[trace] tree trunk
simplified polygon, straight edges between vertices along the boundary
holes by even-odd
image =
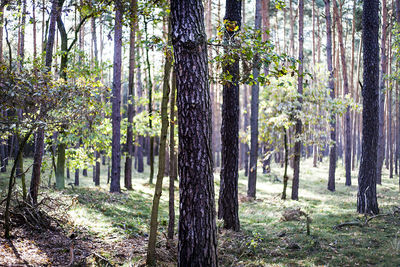
[[[343,91],[344,95],[349,94],[349,90],[347,72],[346,57],[345,52],[346,54],[343,38],[343,29],[341,20],[341,16],[339,14],[338,7],[336,1],[333,1],[333,8],[335,13],[336,23],[338,31],[338,38],[339,42],[341,59],[342,67],[341,71],[343,80]],[[350,186],[351,184],[351,132],[350,109],[348,106],[345,115],[344,127],[345,155],[345,170],[346,180],[345,185]]]
[[[332,25],[330,9],[330,0],[325,0],[326,28],[327,26],[327,43],[326,47],[327,53],[327,63],[329,75],[329,79],[328,86],[330,90],[330,96],[332,100],[335,98],[334,77],[332,62]],[[336,160],[336,115],[333,110],[331,110],[330,119],[330,141],[329,164],[328,190],[335,191],[335,182]]]
[[[377,158],[378,132],[379,120],[378,116],[379,112],[379,104],[378,100],[379,96],[379,46],[378,42],[379,30],[379,0],[364,0],[363,5],[362,26],[363,24],[363,65],[364,69],[363,78],[363,117],[362,140],[362,153],[358,180],[359,184],[357,198],[357,212],[364,214],[378,214],[379,211],[376,194],[377,168]]]
[[[208,83],[207,52],[202,1],[198,0],[171,0],[172,37],[177,75],[177,94],[179,137],[179,149],[180,203],[178,257],[178,266],[217,266],[217,244],[215,215],[213,169],[211,142],[212,135],[211,122],[211,107]]]
[[[283,190],[282,197],[281,197],[284,201],[286,198],[286,191],[289,178],[287,174],[287,167],[288,169],[289,156],[288,142],[287,133],[287,129],[285,128],[283,128],[283,132],[284,150],[285,155],[284,160],[284,166],[283,185]]]
[[[135,40],[137,20],[137,0],[131,0],[130,5],[131,5],[130,10],[131,11],[130,18],[130,40],[129,69],[128,100],[128,116],[127,143],[127,152],[125,166],[125,179],[124,177],[125,186],[128,190],[132,190],[132,167],[133,145],[133,118],[135,114],[134,105],[135,90],[134,89],[134,80],[135,58]]]
[[[176,75],[174,69],[172,76],[172,87],[170,101],[170,150],[169,173],[169,215],[168,232],[167,236],[170,241],[173,240],[175,223],[175,203],[174,205],[175,197],[175,189],[174,182],[177,178],[177,174],[176,161],[177,160],[175,150],[175,134],[174,129],[176,121],[175,118],[175,105],[176,107],[175,101],[176,95],[175,97],[176,87]]]
[[[385,153],[385,134],[384,130],[385,126],[384,120],[385,121],[384,111],[385,101],[385,78],[387,67],[386,47],[387,27],[387,17],[386,0],[382,0],[382,20],[381,55],[381,66],[379,78],[379,131],[377,163],[377,181],[376,179],[377,184],[381,184],[382,169]]]
[[[299,140],[302,130],[302,123],[301,119],[297,119],[295,129],[296,139],[294,147],[294,171],[292,183],[292,191],[291,200],[298,200],[299,179],[300,171],[301,144],[301,141]],[[298,92],[300,96],[298,101],[302,104],[303,84],[303,44],[304,40],[303,37],[304,19],[303,15],[304,5],[304,0],[299,0],[299,58],[298,81]],[[301,105],[297,108],[301,110]]]
[[[43,155],[44,145],[44,128],[39,128],[36,134],[36,142],[35,146],[34,159],[32,171],[32,175],[30,187],[30,192],[31,202],[37,204],[38,190],[40,183],[41,167]],[[56,21],[61,8],[58,8],[58,0],[53,0],[52,5],[50,16],[50,21],[49,32],[46,44],[46,49],[45,64],[47,71],[51,71],[52,58],[53,54],[53,50],[55,35]]]
[[[173,59],[172,51],[168,47],[165,52],[166,52],[166,57],[164,69],[164,77],[162,94],[161,113],[161,126],[160,143],[159,156],[158,171],[152,208],[151,212],[150,227],[150,231],[148,244],[147,257],[146,263],[150,266],[156,266],[156,245],[158,222],[158,216],[159,204],[162,192],[162,186],[165,169],[165,165],[166,145],[168,130],[168,101],[170,90],[170,76]],[[170,34],[170,26],[168,26],[169,32]]]
[[[260,60],[258,54],[255,54],[253,61],[253,77],[255,82],[252,86],[251,111],[250,119],[251,127],[251,136],[250,159],[247,196],[252,198],[256,198],[256,188],[257,170],[258,148],[258,124],[259,102],[259,87],[258,78],[260,70],[258,66]],[[255,29],[260,31],[261,27],[261,0],[256,0],[255,19]]]
[[[110,192],[120,192],[120,161],[121,157],[120,140],[120,127],[121,117],[120,113],[121,95],[121,63],[122,33],[122,26],[123,6],[120,0],[115,0],[115,25],[114,46],[113,81],[112,104],[112,160],[111,179]]]
[[[221,133],[222,149],[221,154],[222,158],[221,177],[220,184],[218,217],[224,219],[224,228],[239,231],[240,227],[238,211],[238,167],[239,149],[238,150],[239,137],[239,56],[233,56],[233,61],[223,67],[223,73],[232,75],[232,81],[226,82],[223,86],[222,124],[221,129]],[[224,19],[225,23],[225,42],[232,45],[235,44],[235,34],[240,30],[241,22],[241,1],[233,0],[226,0],[226,11]],[[227,27],[228,23],[239,27],[233,30]]]

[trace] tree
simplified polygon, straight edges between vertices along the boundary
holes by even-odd
[[[299,179],[300,171],[301,142],[300,137],[302,130],[302,123],[301,118],[297,118],[295,129],[296,139],[294,147],[294,171],[292,183],[292,189],[291,200],[298,200]],[[302,101],[301,96],[303,92],[303,46],[304,38],[303,40],[304,20],[303,12],[304,10],[304,0],[299,0],[299,7],[298,5],[299,11],[299,57],[298,80],[298,88],[299,100],[300,104],[298,108],[300,111]]]
[[[381,55],[381,65],[379,79],[379,130],[377,164],[377,184],[381,184],[382,169],[385,153],[385,92],[385,78],[387,70],[386,42],[387,32],[387,17],[386,0],[382,0],[382,20]]]
[[[179,139],[179,161],[178,159],[180,182],[179,188],[180,192],[179,219],[178,266],[217,266],[217,247],[215,212],[213,170],[211,140],[212,135],[211,122],[211,107],[208,80],[207,52],[204,22],[204,10],[201,0],[171,0],[172,40],[174,53],[177,82],[178,127]]]
[[[222,150],[222,161],[218,217],[224,219],[224,228],[239,231],[240,227],[238,209],[238,170],[239,148],[239,57],[237,54],[230,58],[223,68],[223,75],[231,78],[223,84],[222,123],[221,130]],[[240,30],[241,22],[241,1],[235,0],[226,0],[226,13],[224,18],[225,34],[224,32],[225,45],[230,45],[235,44],[235,35]]]
[[[135,92],[134,87],[134,79],[135,57],[135,39],[137,24],[137,0],[131,0],[130,15],[130,43],[129,66],[129,81],[128,88],[129,86],[128,97],[128,118],[127,141],[127,152],[125,164],[125,178],[124,180],[126,189],[132,189],[132,167],[133,145],[133,119],[135,111],[133,103],[134,99]]]
[[[253,77],[255,81],[252,86],[251,93],[251,113],[250,117],[251,133],[250,156],[248,186],[247,196],[252,198],[256,198],[256,188],[257,170],[258,148],[258,130],[259,96],[259,87],[258,78],[260,70],[258,65],[260,60],[259,55],[255,54],[253,61]],[[261,30],[261,0],[256,0],[255,19],[255,30]]]
[[[334,77],[332,63],[332,28],[331,30],[332,25],[330,9],[330,0],[325,0],[326,25],[327,31],[327,43],[326,47],[327,55],[327,63],[329,75],[329,81],[328,86],[330,89],[330,95],[333,100],[335,98]],[[330,132],[330,139],[331,145],[330,143],[329,160],[329,171],[328,186],[328,190],[335,191],[335,182],[336,160],[336,115],[332,109],[331,113]]]
[[[152,208],[151,213],[150,227],[150,231],[148,245],[147,258],[146,263],[150,266],[156,266],[156,256],[155,258],[156,250],[157,229],[158,225],[158,214],[159,204],[162,192],[162,186],[166,163],[165,159],[166,151],[166,145],[168,130],[168,101],[170,90],[170,76],[173,60],[172,52],[167,45],[165,49],[166,59],[164,69],[164,77],[162,94],[161,113],[161,121],[162,125],[161,127],[158,171]],[[169,37],[168,37],[168,43],[170,46]],[[168,28],[170,29],[170,25]]]
[[[338,31],[338,37],[340,49],[342,68],[341,70],[343,79],[343,92],[346,96],[349,92],[348,79],[347,72],[346,57],[345,48],[343,40],[343,30],[341,18],[339,15],[338,7],[336,1],[337,0],[333,0],[333,8],[335,13],[335,17]],[[350,186],[351,184],[351,132],[350,111],[350,107],[348,107],[345,114],[345,131],[344,135],[345,143],[345,170],[346,180],[345,185]]]
[[[120,161],[121,157],[120,138],[120,129],[121,117],[120,113],[121,95],[121,68],[122,32],[122,28],[123,6],[121,0],[115,0],[115,24],[114,45],[113,84],[112,107],[112,162],[111,177],[110,192],[120,192]]]
[[[32,203],[37,203],[38,191],[40,183],[41,169],[43,155],[44,145],[44,139],[45,131],[43,125],[37,130],[36,137],[35,148],[33,164],[31,181],[30,188],[30,199]],[[55,33],[56,21],[60,11],[59,0],[53,0],[52,5],[50,16],[50,20],[49,31],[46,46],[45,66],[46,66],[48,72],[50,72],[51,68],[53,52],[53,48],[55,37]]]
[[[362,152],[358,179],[357,212],[365,214],[379,214],[376,192],[377,170],[377,153],[379,120],[378,116],[379,112],[379,46],[378,42],[379,30],[379,0],[364,0],[363,4],[362,23],[363,28],[362,32],[363,54],[363,66],[364,70],[363,77],[363,94]]]

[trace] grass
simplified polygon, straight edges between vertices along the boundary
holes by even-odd
[[[364,220],[363,216],[356,214],[357,170],[352,173],[352,187],[344,186],[344,169],[339,161],[336,176],[336,192],[330,192],[326,189],[328,168],[327,163],[322,163],[314,169],[310,160],[304,160],[301,166],[299,201],[288,200],[284,201],[280,198],[283,185],[277,178],[281,179],[283,171],[279,166],[273,165],[271,174],[262,174],[259,169],[257,184],[257,200],[249,201],[245,198],[247,187],[247,179],[241,170],[239,177],[240,212],[241,232],[237,233],[223,230],[221,221],[217,221],[219,241],[219,258],[221,266],[317,266],[321,265],[338,266],[396,266],[400,265],[400,216],[381,216],[372,220],[365,227],[351,226],[334,230],[333,226],[346,221]],[[123,190],[123,194],[110,194],[107,182],[107,166],[102,166],[101,187],[93,187],[91,167],[87,178],[80,175],[81,187],[69,187],[60,193],[75,203],[69,211],[72,227],[76,232],[83,228],[90,235],[109,242],[120,241],[131,238],[147,239],[152,198],[154,187],[148,184],[149,169],[147,165],[144,173],[140,174],[134,171],[133,176],[134,191]],[[378,187],[378,200],[381,213],[390,213],[394,208],[399,206],[398,177],[389,180],[387,170],[383,171],[383,184]],[[168,221],[168,205],[167,178],[165,178],[160,210],[159,238],[163,241]],[[305,218],[298,221],[281,221],[284,210],[299,208],[311,216],[311,235],[307,236]],[[126,264],[138,264],[144,260],[144,253],[129,259]],[[6,174],[0,174],[0,185],[3,194],[7,178]],[[43,184],[47,185],[49,171],[45,169]],[[215,172],[216,192],[218,192],[219,174]],[[61,194],[51,189],[45,188],[44,191],[50,194]],[[32,160],[26,159],[25,167],[30,165]],[[289,180],[288,196],[291,189]],[[28,171],[27,178],[31,176]]]

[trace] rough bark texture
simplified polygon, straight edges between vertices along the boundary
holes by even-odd
[[[381,66],[379,78],[379,136],[378,140],[377,171],[377,184],[381,184],[382,169],[385,153],[385,135],[384,131],[385,125],[385,112],[384,114],[385,106],[385,78],[387,66],[386,48],[387,26],[387,17],[386,0],[382,0],[382,23],[381,46]]]
[[[260,55],[256,54],[253,60],[253,75],[255,82],[252,86],[251,110],[250,121],[251,126],[250,157],[248,181],[248,187],[247,196],[252,198],[256,198],[256,188],[257,170],[258,148],[258,124],[259,102],[259,84],[257,81],[260,71],[259,66],[259,56]],[[260,30],[261,28],[261,0],[256,0],[255,23],[255,29]]]
[[[364,69],[363,78],[363,88],[362,92],[363,98],[363,116],[362,139],[362,151],[358,181],[359,184],[357,198],[357,212],[365,214],[378,214],[379,210],[376,196],[377,162],[378,129],[379,121],[378,115],[379,113],[379,105],[378,101],[379,97],[379,46],[378,42],[379,30],[379,0],[364,0],[362,21],[363,29],[363,37],[362,41],[363,47],[363,65]]]
[[[135,57],[135,37],[136,33],[137,1],[135,0],[131,0],[130,5],[131,5],[130,10],[131,11],[130,18],[130,43],[129,66],[129,72],[128,95],[128,116],[127,143],[127,152],[125,164],[125,174],[124,181],[126,189],[132,189],[132,167],[133,145],[133,118],[135,114],[134,103],[135,90],[134,89],[134,79]]]
[[[178,159],[180,182],[180,205],[178,255],[178,266],[217,266],[217,246],[215,214],[213,169],[211,143],[212,134],[211,123],[211,107],[208,83],[207,52],[202,1],[198,0],[171,0],[172,40],[174,48],[175,66],[177,73],[177,94],[179,137],[179,161]]]
[[[294,147],[294,171],[292,183],[292,189],[291,200],[298,200],[299,179],[300,171],[301,144],[301,141],[299,140],[302,130],[302,122],[300,118],[297,118],[295,128],[296,139]],[[299,102],[302,103],[302,99],[301,95],[303,94],[303,44],[304,40],[303,37],[304,19],[303,15],[304,5],[304,0],[299,0],[299,7],[298,5],[299,13],[299,57],[298,80],[298,92],[300,95]],[[301,109],[301,106],[298,108]]]
[[[335,92],[333,75],[332,58],[332,31],[331,27],[332,25],[330,9],[330,0],[325,0],[326,28],[327,26],[327,43],[326,47],[327,55],[327,63],[329,75],[329,81],[328,85],[330,90],[330,96],[333,100],[335,97]],[[332,112],[330,119],[331,119],[330,126],[330,142],[331,142],[329,154],[329,171],[328,186],[328,190],[335,191],[335,182],[336,160],[336,114]]]
[[[121,59],[122,37],[122,11],[123,7],[120,0],[116,0],[115,3],[116,12],[115,15],[115,24],[114,47],[113,81],[112,104],[112,158],[111,179],[110,192],[120,192],[120,161],[121,157],[120,140],[120,127],[121,117],[120,113],[121,95]]]
[[[339,14],[338,8],[337,4],[335,0],[333,5],[335,14],[336,23],[338,31],[338,36],[339,44],[340,48],[341,64],[342,69],[341,70],[343,81],[343,91],[344,95],[348,95],[349,91],[346,60],[345,49],[343,37],[343,29],[341,20],[341,16]],[[350,186],[351,184],[351,132],[350,111],[350,107],[348,107],[344,116],[344,130],[345,152],[345,172],[346,178],[345,185]]]
[[[239,57],[234,55],[234,62],[230,62],[223,66],[223,71],[224,75],[232,75],[232,80],[224,84],[223,89],[222,121],[221,132],[222,149],[221,153],[222,163],[220,177],[219,206],[218,217],[223,219],[224,223],[224,228],[239,231],[240,227],[238,209],[238,177],[239,137]],[[235,43],[235,34],[240,30],[241,22],[241,1],[235,0],[226,0],[226,11],[224,21],[227,21],[225,28],[225,42],[229,45]],[[237,30],[227,26],[232,24],[239,27]]]

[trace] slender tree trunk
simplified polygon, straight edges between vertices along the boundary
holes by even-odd
[[[171,0],[172,40],[174,48],[175,64],[177,72],[177,94],[179,137],[179,149],[180,205],[178,255],[178,266],[218,266],[214,194],[213,170],[211,142],[212,135],[211,122],[211,107],[208,83],[207,51],[204,24],[202,0]]]
[[[362,140],[362,153],[358,178],[359,184],[357,198],[357,212],[365,214],[378,214],[379,211],[376,194],[377,168],[377,156],[379,116],[379,104],[378,100],[379,96],[379,45],[378,41],[379,31],[379,0],[364,0],[363,5],[362,26],[363,24],[363,67],[364,71],[363,78],[363,117]]]
[[[168,232],[167,236],[169,241],[173,240],[175,223],[175,187],[174,182],[177,177],[176,159],[175,146],[175,134],[174,130],[176,121],[175,118],[175,105],[176,107],[175,101],[176,95],[175,97],[176,87],[176,75],[174,69],[172,76],[172,87],[170,99],[170,150],[169,173],[169,215]]]
[[[285,156],[284,159],[284,166],[283,185],[283,190],[282,197],[281,197],[284,201],[286,198],[286,191],[289,178],[287,174],[287,173],[289,158],[288,140],[287,135],[287,129],[285,128],[283,128],[284,149]]]
[[[326,28],[327,26],[327,43],[326,47],[327,53],[327,62],[329,75],[329,79],[328,86],[330,90],[330,95],[331,99],[335,99],[334,76],[332,62],[332,25],[330,9],[330,0],[325,0]],[[336,160],[336,115],[333,110],[331,110],[330,119],[330,141],[329,166],[328,190],[335,191],[335,182]]]
[[[253,75],[255,82],[252,86],[251,111],[250,121],[251,125],[251,137],[250,160],[247,197],[256,198],[256,188],[257,170],[258,148],[258,129],[259,95],[259,87],[258,78],[260,70],[258,66],[260,60],[258,54],[255,54],[253,61]],[[255,27],[256,31],[261,29],[261,0],[256,0]]]
[[[301,146],[301,141],[299,140],[302,130],[302,123],[301,119],[297,119],[295,129],[296,139],[294,147],[294,171],[292,185],[292,191],[291,200],[298,200],[299,179],[300,173],[300,168]],[[299,0],[299,58],[298,81],[298,92],[300,96],[299,101],[302,104],[303,84],[303,44],[304,40],[303,37],[304,19],[303,15],[304,5],[304,0]],[[301,106],[298,108],[301,109]]]
[[[153,109],[152,104],[153,106],[152,99],[152,93],[153,87],[151,75],[151,68],[149,58],[149,49],[147,45],[146,47],[146,57],[147,75],[148,97],[149,103],[148,101],[149,123],[149,127],[151,130],[152,126],[152,115]],[[149,145],[147,157],[148,157],[150,166],[150,174],[149,183],[151,184],[153,183],[154,171],[154,136],[150,134],[149,141]],[[147,43],[148,41],[148,22],[145,18],[144,28],[145,32],[145,39]]]
[[[4,19],[4,6],[2,5],[0,5],[0,62],[3,62],[3,35]]]
[[[344,95],[349,94],[349,90],[347,72],[346,58],[346,54],[343,37],[343,29],[341,20],[341,16],[339,14],[338,7],[336,1],[333,1],[333,8],[335,13],[336,23],[338,31],[338,37],[340,49],[342,67],[341,71],[343,80],[343,91]],[[351,130],[350,111],[350,107],[347,107],[346,114],[345,112],[344,119],[345,119],[344,124],[345,156],[345,170],[346,180],[345,185],[350,186],[351,184]]]
[[[36,141],[35,146],[34,159],[32,171],[32,175],[30,187],[30,201],[35,204],[37,204],[38,190],[40,183],[41,167],[43,155],[44,145],[44,128],[40,127],[36,134]],[[45,64],[47,71],[51,71],[52,58],[53,54],[53,50],[55,35],[56,21],[60,11],[58,7],[58,0],[53,0],[52,5],[50,16],[50,21],[49,32],[46,44],[46,49]]]
[[[381,55],[381,66],[379,80],[379,131],[377,163],[377,184],[381,184],[382,169],[385,153],[385,134],[384,130],[385,126],[384,122],[385,120],[384,112],[385,100],[385,78],[387,67],[386,47],[387,27],[387,17],[386,0],[382,0],[382,20]]]
[[[150,227],[150,231],[148,244],[147,257],[146,263],[150,266],[156,266],[156,245],[158,222],[158,216],[159,202],[161,197],[162,191],[162,185],[165,169],[165,165],[166,145],[168,130],[168,101],[170,90],[170,84],[169,86],[172,65],[173,59],[172,51],[167,48],[165,52],[166,53],[166,57],[164,69],[164,77],[162,94],[161,113],[161,126],[160,145],[159,154],[158,173],[155,187],[155,191],[153,199],[153,203],[151,212]],[[170,25],[169,28],[169,33],[170,31]]]
[[[135,58],[135,41],[137,18],[137,0],[131,0],[130,5],[131,5],[130,10],[130,44],[129,65],[129,69],[128,100],[128,116],[127,143],[127,152],[125,164],[125,177],[124,181],[125,183],[125,187],[130,190],[132,189],[132,167],[133,145],[133,118],[135,114],[134,103],[135,92],[134,87],[134,80]]]
[[[10,210],[11,200],[13,189],[13,187],[15,183],[15,173],[17,166],[18,162],[19,161],[15,160],[12,168],[10,176],[8,185],[8,189],[6,201],[6,206],[4,214],[4,223],[5,237],[6,239],[10,239],[11,224],[10,221]],[[20,158],[26,143],[31,135],[33,130],[31,130],[27,133],[26,133],[18,149],[16,158]]]
[[[120,162],[121,158],[120,137],[120,127],[121,117],[120,113],[121,95],[121,63],[122,33],[122,24],[123,8],[121,0],[115,0],[115,24],[114,47],[113,81],[112,104],[112,160],[111,179],[110,192],[120,192]]]

